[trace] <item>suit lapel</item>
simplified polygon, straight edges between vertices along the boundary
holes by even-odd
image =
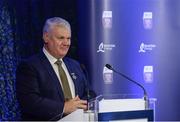
[[[52,82],[54,82],[56,87],[58,87],[55,89],[58,89],[58,92],[61,97],[64,98],[63,91],[58,79],[57,75],[56,75],[54,70],[51,65],[49,61],[43,52],[41,51],[39,56],[43,66],[45,67],[48,74],[51,78],[52,80]]]

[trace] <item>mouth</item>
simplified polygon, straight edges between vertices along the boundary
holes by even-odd
[[[63,46],[59,49],[68,50],[70,46]]]

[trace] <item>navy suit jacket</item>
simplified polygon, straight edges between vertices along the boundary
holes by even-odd
[[[33,56],[27,60],[23,61],[20,64],[17,69],[16,79],[16,83],[17,97],[20,104],[21,109],[22,113],[22,118],[25,120],[48,120],[53,119],[58,120],[62,116],[64,105],[64,97],[62,89],[59,81],[49,61],[42,51],[36,55]],[[75,86],[75,93],[77,96],[78,94],[81,99],[86,99],[87,97],[87,81],[85,76],[78,62],[72,59],[68,58],[63,58],[63,60],[70,74]]]

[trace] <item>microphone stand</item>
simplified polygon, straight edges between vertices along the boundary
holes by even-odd
[[[92,115],[93,117],[92,113],[93,113],[91,109],[90,111],[90,104],[89,106],[91,96],[90,94],[90,90],[89,86],[90,88],[89,83],[89,76],[86,68],[84,64],[82,64],[80,65],[85,75],[86,79],[87,83],[86,81],[87,89],[86,87],[87,95],[87,110],[85,112],[88,116],[88,120],[89,122],[92,121]]]
[[[84,64],[79,65],[81,66],[81,68],[83,71],[85,75],[86,79],[86,83],[87,87],[86,85],[87,89],[86,87],[87,97],[87,101],[88,103],[90,99],[90,95],[89,84],[89,80],[88,73]],[[89,105],[87,103],[87,108],[89,111]]]
[[[127,79],[132,82],[134,83],[143,89],[144,94],[144,98],[143,96],[145,103],[145,109],[147,110],[149,107],[149,102],[147,93],[144,87],[140,84],[134,80],[133,80],[127,76],[115,70],[111,65],[107,64],[105,66],[109,69],[120,75],[126,79]]]

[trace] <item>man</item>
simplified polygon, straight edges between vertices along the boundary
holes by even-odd
[[[80,66],[78,62],[72,59],[65,57],[69,49],[71,42],[71,30],[70,25],[67,21],[63,19],[58,17],[54,17],[47,20],[44,26],[43,31],[43,36],[44,44],[43,51],[31,57],[27,60],[22,62],[17,69],[17,81],[16,85],[17,91],[17,97],[19,101],[20,105],[22,109],[22,118],[25,120],[58,120],[63,116],[68,114],[78,109],[82,109],[87,110],[87,101],[82,99],[87,98],[87,81]]]

